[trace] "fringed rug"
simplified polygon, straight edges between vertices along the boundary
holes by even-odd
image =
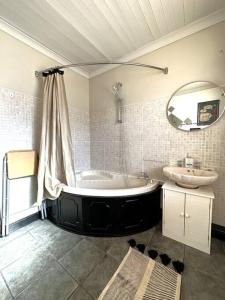
[[[181,275],[169,268],[153,260],[137,251],[132,248],[130,248],[117,270],[97,300],[138,300],[142,299],[147,300],[176,300],[180,299]]]

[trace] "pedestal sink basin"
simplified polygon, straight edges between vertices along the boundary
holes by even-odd
[[[164,175],[170,179],[171,180],[176,182],[176,184],[182,187],[189,188],[197,188],[200,186],[208,185],[213,183],[218,177],[218,176],[217,172],[210,170],[194,169],[179,167],[164,167],[163,170]]]

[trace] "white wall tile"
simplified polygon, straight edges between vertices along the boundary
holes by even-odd
[[[32,149],[39,150],[39,145],[41,129],[42,109],[42,99],[13,90],[0,87],[0,135],[1,139],[0,148],[0,167],[2,171],[2,160],[5,153],[11,150]],[[75,105],[70,104],[69,113],[71,128],[72,141],[73,145],[75,166],[76,169],[90,169],[90,141],[89,118],[89,112],[77,109]],[[11,219],[15,222],[15,217],[19,212],[24,211],[35,205],[36,201],[37,184],[36,181],[29,178],[25,178],[11,181],[10,196],[10,209]],[[0,193],[2,188],[0,184]],[[2,175],[0,173],[0,181]]]
[[[219,179],[213,184],[216,197],[213,214],[215,223],[221,224],[225,224],[225,194],[224,190],[225,174],[224,168],[225,166],[225,114],[220,120],[210,127],[202,131],[190,132],[186,132],[173,128],[168,121],[166,115],[167,98],[162,98],[147,102],[125,105],[123,109],[123,123],[119,124],[114,122],[116,114],[116,108],[112,108],[99,111],[91,111],[90,117],[91,151],[91,168],[102,168],[114,171],[127,169],[127,172],[132,174],[145,171],[153,178],[166,180],[162,173],[163,166],[168,165],[177,165],[178,161],[182,161],[187,154],[192,157],[203,167],[214,168],[219,174]],[[102,154],[104,147],[104,155]]]

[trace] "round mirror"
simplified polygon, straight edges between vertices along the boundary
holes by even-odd
[[[167,108],[167,117],[170,123],[176,128],[186,131],[191,131],[198,130],[206,128],[210,126],[220,118],[224,111],[225,107],[225,100],[224,91],[222,88],[211,82],[205,81],[195,81],[182,86],[172,95],[168,103]]]

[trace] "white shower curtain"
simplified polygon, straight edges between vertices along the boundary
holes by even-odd
[[[59,195],[62,189],[63,185],[75,186],[75,176],[73,160],[71,135],[69,122],[69,118],[63,74],[63,72],[59,71],[49,75],[44,78],[44,94],[43,105],[42,128],[39,157],[38,180],[38,190],[37,201],[39,206],[44,199],[56,199]]]

